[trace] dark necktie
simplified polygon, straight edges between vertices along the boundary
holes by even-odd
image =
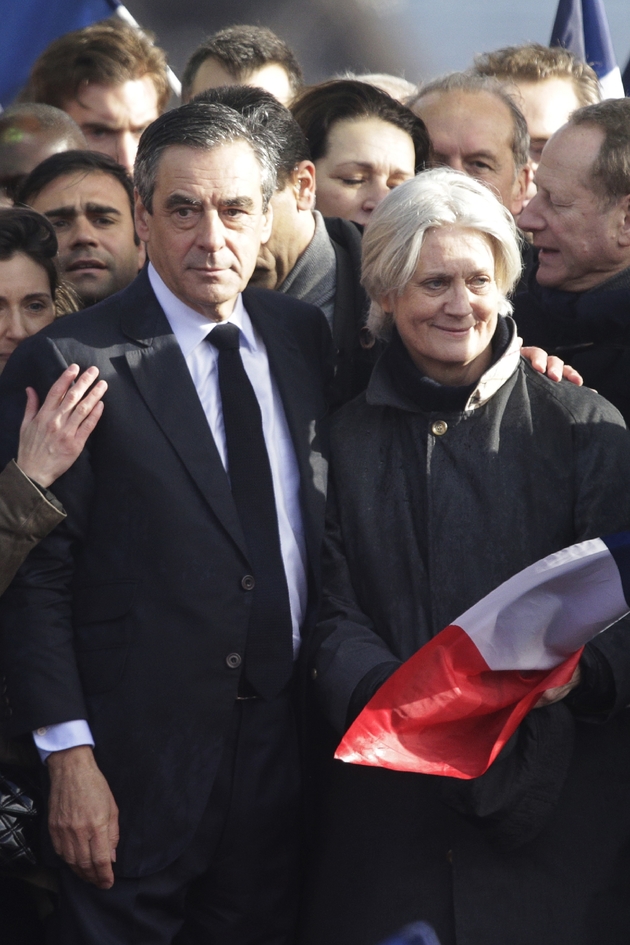
[[[247,545],[255,583],[252,590],[252,602],[244,661],[244,676],[257,694],[266,699],[271,699],[280,693],[290,681],[293,665],[291,616],[286,578],[281,552],[277,515],[270,464],[263,433],[261,411],[253,388],[243,365],[239,348],[239,327],[226,322],[214,328],[206,339],[219,350],[218,369],[231,489]]]

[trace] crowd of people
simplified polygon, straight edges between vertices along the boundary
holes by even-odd
[[[604,100],[594,71],[566,50],[529,43],[482,54],[468,68],[415,87],[399,76],[348,73],[308,87],[294,52],[268,28],[238,25],[215,34],[193,51],[182,76],[182,104],[173,104],[165,54],[150,35],[113,18],[62,36],[39,56],[19,100],[0,115],[0,667],[3,679],[0,766],[0,920],[7,945],[394,945],[627,945],[630,928],[630,617],[623,618],[585,646],[569,684],[546,691],[484,775],[467,780],[344,764],[332,757],[343,734],[401,665],[483,596],[531,563],[575,543],[630,527],[630,101]],[[41,792],[39,839],[11,806],[28,793]]]

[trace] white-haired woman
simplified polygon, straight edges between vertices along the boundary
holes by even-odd
[[[365,393],[337,413],[332,429],[330,501],[324,559],[324,599],[321,618],[307,655],[316,698],[339,735],[398,665],[485,594],[525,566],[575,541],[630,527],[630,437],[618,412],[594,392],[541,377],[521,357],[507,297],[521,269],[515,228],[510,216],[485,186],[455,172],[439,168],[400,185],[376,208],[365,232],[363,280],[372,300],[370,328],[388,342]],[[486,775],[471,782],[333,763],[310,876],[303,941],[309,945],[374,945],[415,918],[431,921],[445,945],[622,945],[630,927],[630,899],[615,892],[630,881],[630,723],[622,709],[630,700],[630,637],[626,620],[587,646],[571,685],[545,694]]]

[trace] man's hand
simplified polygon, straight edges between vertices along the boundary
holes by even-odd
[[[543,692],[539,699],[534,706],[534,709],[548,706],[564,699],[579,683],[581,679],[581,673],[579,663],[569,682],[562,686],[552,688]]]
[[[96,764],[91,746],[79,746],[70,749],[54,752],[47,759],[51,783],[49,806],[49,830],[55,850],[80,878],[103,889],[110,888],[114,882],[112,864],[116,859],[116,849],[119,837],[118,809],[107,782]]]
[[[87,390],[93,385],[99,373],[97,367],[90,367],[79,377],[80,366],[73,364],[68,367],[50,389],[40,410],[37,394],[33,388],[27,388],[27,404],[20,434],[17,464],[25,475],[44,487],[48,487],[72,465],[83,449],[88,437],[95,427],[103,411],[102,397],[107,389],[106,381],[98,381],[86,395]]]
[[[553,356],[549,356],[546,351],[537,347],[530,346],[521,348],[521,355],[531,364],[532,368],[542,374],[546,374],[549,379],[558,382],[563,378],[578,386],[583,386],[583,377],[572,367],[564,363],[560,358]]]

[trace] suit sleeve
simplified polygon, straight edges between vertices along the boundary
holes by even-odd
[[[45,726],[88,717],[73,649],[71,594],[75,549],[83,539],[87,511],[92,491],[92,479],[88,447],[71,468],[57,483],[63,486],[64,504],[68,517],[31,551],[9,588],[0,599],[0,619],[2,626],[2,658],[6,675],[7,727],[9,734],[21,734]],[[50,387],[68,365],[53,341],[47,337],[34,336],[19,347],[8,362],[0,382],[0,462],[15,454],[27,386],[35,387],[42,402]]]

